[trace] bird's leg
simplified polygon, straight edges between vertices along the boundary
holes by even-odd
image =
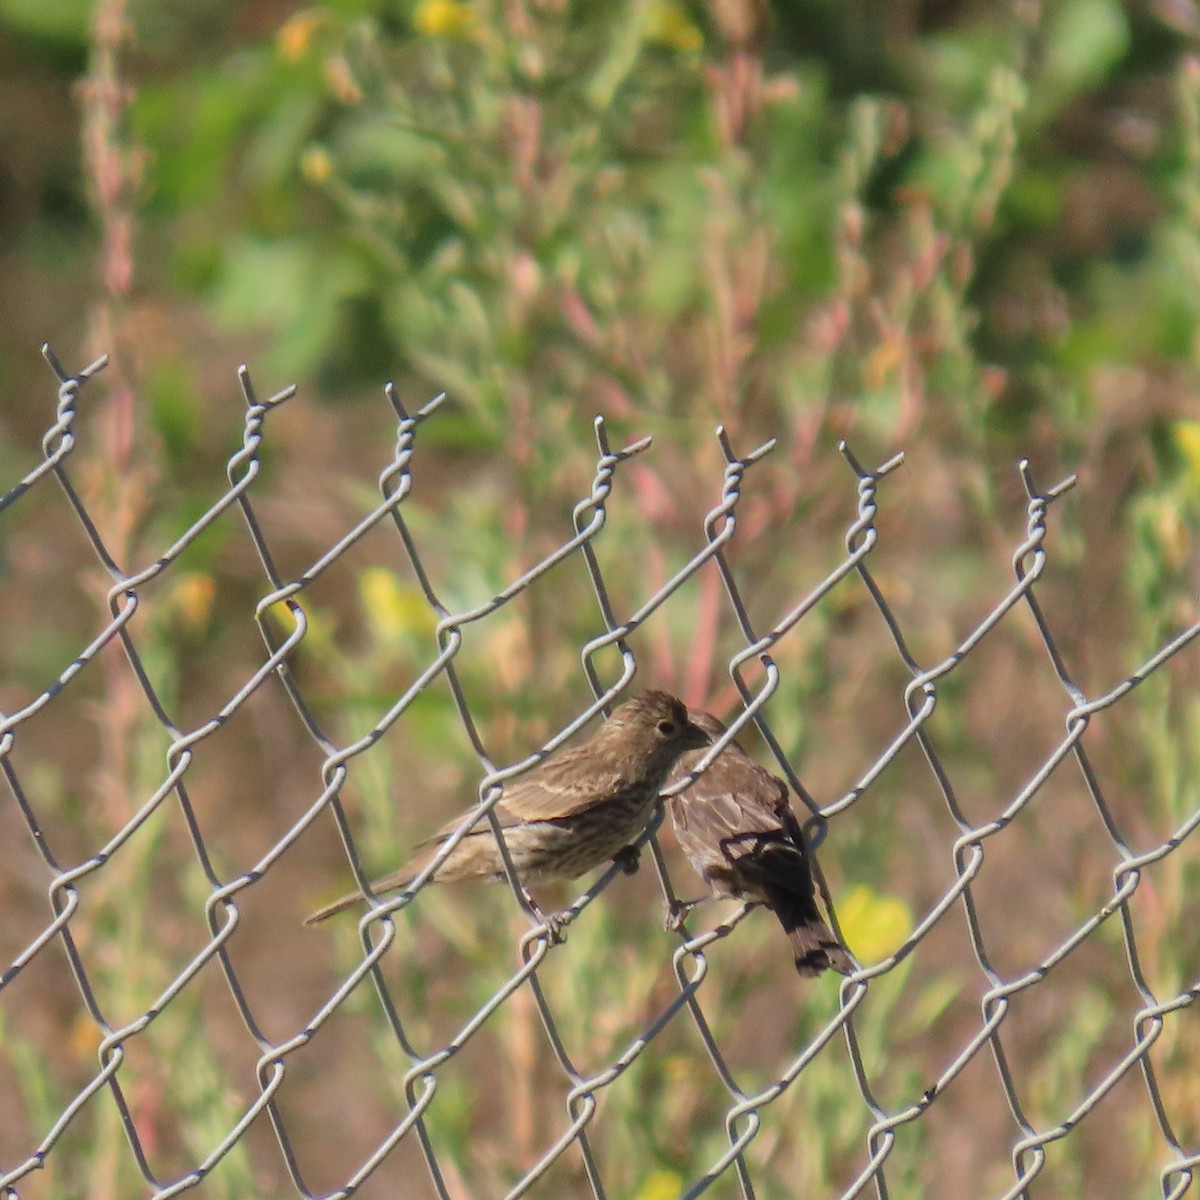
[[[571,919],[568,913],[556,912],[546,915],[544,919],[547,926],[547,935],[549,944],[554,945],[565,943],[566,939],[565,930]]]
[[[636,874],[639,868],[640,848],[631,844],[620,849],[613,857],[614,864],[619,865],[625,875],[630,875]]]
[[[675,898],[668,903],[666,916],[664,922],[664,928],[669,932],[678,932],[682,927],[685,920],[691,909],[710,899],[709,895],[686,901]]]
[[[546,926],[548,942],[552,945],[560,944],[565,942],[565,927],[569,924],[571,919],[569,913],[559,912],[546,913],[540,906],[526,888],[522,886],[521,890],[525,901],[535,918]]]

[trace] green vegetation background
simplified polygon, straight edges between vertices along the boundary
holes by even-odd
[[[1200,15],[1193,4],[613,0],[426,0],[317,6],[0,1],[0,484],[7,487],[34,464],[55,393],[35,348],[47,339],[72,368],[103,351],[114,361],[82,402],[75,480],[121,566],[143,567],[220,494],[242,422],[234,366],[248,361],[261,396],[296,381],[301,394],[272,418],[257,505],[286,577],[300,573],[368,509],[395,432],[380,385],[393,378],[411,407],[444,390],[450,407],[420,429],[411,520],[437,589],[455,610],[482,602],[565,539],[594,467],[593,416],[605,414],[614,446],[651,432],[656,446],[619,477],[609,528],[596,546],[619,616],[628,614],[702,544],[701,516],[720,496],[719,422],[741,452],[772,435],[780,445],[749,477],[733,563],[759,629],[768,627],[842,559],[855,482],[833,447],[844,436],[869,464],[906,449],[908,463],[881,485],[876,573],[922,666],[939,663],[1005,593],[1026,517],[1015,461],[1026,455],[1043,487],[1076,470],[1081,484],[1054,509],[1042,599],[1073,676],[1090,698],[1109,690],[1197,615],[1193,530],[1200,505]],[[94,855],[161,783],[166,742],[115,648],[23,727],[12,758],[62,864]],[[905,673],[861,584],[848,581],[782,641],[771,723],[819,803],[844,796],[902,727]],[[974,892],[992,968],[1006,981],[1032,970],[1110,897],[1118,855],[1074,767],[1064,766],[987,852]],[[428,1120],[452,1196],[500,1196],[567,1126],[566,1085],[524,990],[441,1072]],[[340,745],[369,728],[432,656],[432,620],[393,536],[378,535],[304,593],[313,625],[295,669],[320,718]],[[917,750],[909,748],[830,828],[820,857],[846,938],[864,963],[885,958],[952,884],[956,825]],[[76,930],[111,1026],[137,1018],[207,940],[205,883],[177,811],[164,806],[116,858],[84,881]],[[254,1047],[211,966],[131,1046],[122,1078],[154,1171],[171,1180],[205,1157],[257,1095]],[[1060,740],[1068,702],[1026,613],[1014,614],[946,682],[930,729],[969,821],[993,819]],[[243,531],[226,519],[148,590],[133,632],[180,729],[208,719],[262,658],[251,609],[266,589]],[[1023,1115],[1037,1131],[1063,1120],[1133,1043],[1138,994],[1113,920],[1015,1002],[1001,1032]],[[573,561],[478,627],[460,661],[491,757],[512,762],[559,727],[587,698],[577,648],[601,628],[581,564]],[[43,485],[0,518],[0,709],[11,713],[48,685],[104,622],[106,582],[60,498]],[[728,1096],[682,1017],[603,1095],[593,1146],[611,1195],[654,1200],[679,1194],[722,1153]],[[581,1073],[606,1067],[676,992],[649,870],[594,904],[542,975]],[[403,1116],[403,1058],[365,987],[290,1064],[279,1100],[310,1188],[338,1187]],[[330,820],[245,893],[231,955],[268,1037],[280,1043],[305,1027],[357,955],[352,930],[301,932],[298,918],[350,879]],[[978,1030],[985,980],[957,906],[871,990],[854,1019],[874,1100],[889,1114],[913,1103]],[[188,780],[220,878],[246,871],[320,793],[320,755],[278,692],[265,690],[200,751]],[[1137,852],[1160,846],[1196,807],[1197,670],[1190,650],[1091,727],[1087,740],[1121,836]],[[98,1036],[59,955],[44,952],[0,996],[0,1166],[23,1160],[95,1071]],[[508,975],[522,923],[505,895],[423,894],[389,966],[414,1045],[436,1049]],[[473,796],[479,769],[439,685],[353,771],[343,797],[368,865],[384,867]],[[836,1011],[836,980],[798,987],[770,919],[755,913],[715,949],[701,1001],[745,1091],[768,1084]],[[839,1037],[771,1107],[747,1156],[760,1197],[838,1195],[865,1165],[871,1114]],[[1011,1145],[1022,1136],[986,1050],[921,1120],[901,1126],[885,1170],[893,1197],[999,1196],[1012,1184]],[[1136,1069],[1050,1154],[1036,1189],[1061,1196],[1154,1197],[1171,1150]],[[727,712],[735,699],[724,665],[740,644],[714,572],[692,581],[633,641],[645,679]],[[1200,950],[1197,849],[1187,842],[1146,870],[1130,908],[1144,974],[1159,1001],[1193,987]],[[27,1194],[129,1197],[142,1186],[113,1105],[101,1092],[66,1130]],[[10,961],[45,926],[48,873],[9,800],[0,805],[0,942]],[[1170,1016],[1152,1054],[1166,1117],[1185,1152],[1200,1149],[1198,1018],[1186,1006]],[[202,1186],[208,1196],[290,1193],[273,1135],[262,1118]],[[434,1194],[409,1137],[361,1194]],[[582,1163],[572,1150],[531,1195],[582,1195]],[[667,844],[678,891],[694,886]]]

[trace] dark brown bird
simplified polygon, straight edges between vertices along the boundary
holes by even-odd
[[[494,808],[513,865],[523,885],[575,878],[613,858],[630,870],[636,869],[636,853],[630,845],[649,822],[668,773],[682,753],[709,744],[708,735],[691,722],[683,702],[663,691],[648,690],[621,704],[588,742],[563,753],[505,784],[503,796]],[[433,877],[438,883],[477,878],[504,880],[503,858],[489,822],[482,818],[458,844]],[[465,813],[446,824],[436,835],[419,845],[417,854],[407,865],[371,883],[377,894],[406,888],[463,822]],[[358,890],[308,916],[309,925],[366,900]]]
[[[757,764],[736,742],[731,742],[692,786],[667,800],[678,841],[694,867],[716,894],[763,904],[776,915],[791,943],[796,969],[802,976],[814,976],[829,968],[843,974],[851,973],[852,962],[823,919],[815,901],[815,889],[800,823],[790,806],[787,784]],[[725,726],[711,714],[692,710],[689,718],[714,741],[725,732]],[[696,767],[703,752],[686,754],[676,766],[668,783],[675,783]],[[680,904],[669,920],[677,926],[690,904]]]

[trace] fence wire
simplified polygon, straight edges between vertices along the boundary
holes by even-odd
[[[398,423],[394,455],[379,477],[380,502],[296,578],[282,575],[252,499],[268,425],[294,388],[259,401],[244,368],[240,376],[247,407],[241,448],[228,460],[228,487],[155,561],[137,570],[114,559],[76,485],[72,462],[80,397],[105,360],[71,374],[46,350],[59,383],[55,419],[43,440],[43,460],[0,499],[0,514],[8,522],[33,490],[60,488],[111,583],[106,599],[111,619],[43,690],[0,718],[0,763],[17,811],[47,872],[49,916],[0,977],[0,1007],[39,958],[62,955],[98,1040],[98,1065],[21,1158],[0,1163],[0,1195],[15,1197],[49,1165],[69,1129],[97,1106],[116,1105],[127,1153],[145,1181],[144,1194],[165,1199],[200,1187],[253,1127],[266,1120],[295,1195],[349,1197],[386,1173],[389,1157],[405,1140],[418,1146],[429,1176],[411,1191],[456,1200],[464,1194],[458,1172],[428,1119],[444,1070],[519,991],[529,992],[557,1067],[537,1088],[563,1097],[567,1116],[546,1152],[525,1163],[506,1196],[525,1196],[554,1166],[575,1155],[587,1196],[615,1195],[593,1143],[605,1094],[675,1022],[690,1023],[715,1071],[711,1078],[721,1091],[726,1145],[702,1173],[682,1181],[679,1195],[758,1195],[749,1149],[763,1127],[763,1117],[835,1039],[843,1039],[851,1067],[845,1088],[871,1115],[858,1171],[839,1195],[888,1197],[893,1150],[972,1063],[989,1057],[1011,1116],[1011,1181],[1002,1200],[1032,1196],[1049,1153],[1121,1082],[1140,1075],[1160,1139],[1160,1195],[1177,1198],[1189,1192],[1200,1155],[1176,1135],[1150,1052],[1170,1017],[1200,996],[1200,976],[1173,994],[1156,995],[1141,968],[1131,902],[1151,864],[1196,850],[1184,844],[1200,822],[1200,799],[1169,838],[1137,853],[1120,833],[1082,739],[1095,715],[1113,707],[1200,635],[1200,623],[1186,628],[1106,694],[1089,697],[1073,682],[1036,592],[1048,564],[1046,515],[1075,479],[1041,487],[1024,461],[1019,467],[1028,505],[1025,534],[1012,551],[1013,586],[942,662],[924,666],[911,651],[868,561],[878,542],[877,501],[902,456],[869,469],[843,444],[848,484],[857,488],[857,517],[845,532],[845,556],[833,571],[764,632],[754,627],[726,551],[737,536],[744,479],[773,446],[737,447],[718,429],[725,470],[704,525],[704,546],[626,620],[618,619],[593,545],[605,528],[608,502],[627,462],[648,450],[649,438],[614,451],[601,418],[594,423],[598,455],[591,491],[574,507],[572,535],[486,603],[456,612],[436,592],[405,511],[420,429],[438,414],[440,397],[411,414],[391,387],[386,392]],[[358,925],[362,953],[332,994],[288,1037],[267,1036],[276,1021],[249,994],[231,949],[244,901],[323,813],[331,812],[356,884],[367,885],[362,852],[341,795],[353,768],[436,680],[446,682],[483,774],[478,796],[488,820],[505,781],[543,758],[617,701],[636,675],[629,637],[710,561],[718,572],[745,645],[727,664],[744,704],[729,736],[754,723],[793,790],[812,810],[807,832],[818,847],[831,818],[849,811],[900,752],[917,746],[956,826],[952,882],[892,955],[861,966],[841,983],[836,1012],[762,1083],[740,1082],[703,1005],[713,945],[733,935],[748,909],[694,937],[683,931],[670,956],[678,993],[600,1069],[584,1070],[574,1063],[561,1029],[563,1014],[542,985],[545,964],[570,946],[572,927],[621,871],[615,863],[566,908],[564,943],[526,907],[529,927],[519,942],[519,965],[449,1039],[418,1048],[383,964],[407,953],[397,915],[423,891],[424,880],[398,897],[373,901]],[[764,708],[781,678],[771,652],[842,580],[860,580],[909,678],[903,692],[907,723],[846,793],[820,806],[804,787],[768,724]],[[119,645],[146,706],[170,741],[161,782],[101,848],[77,862],[59,848],[12,755],[25,727],[111,645]],[[310,629],[305,592],[375,527],[391,527],[435,621],[436,655],[363,736],[340,746],[316,714],[294,667]],[[583,645],[580,659],[595,700],[525,760],[502,769],[486,753],[456,662],[467,632],[574,555],[585,567],[606,632]],[[225,513],[240,514],[268,585],[253,611],[266,654],[237,691],[202,724],[180,729],[153,683],[132,628],[146,591]],[[1112,894],[1031,970],[1009,979],[994,968],[975,890],[989,841],[1023,816],[1054,771],[1072,760],[1112,844]],[[947,681],[998,624],[1022,606],[1031,615],[1062,694],[1064,732],[1056,747],[995,818],[978,824],[966,817],[927,727]],[[180,815],[207,885],[207,941],[135,1018],[115,1022],[93,982],[99,949],[76,934],[81,892],[166,807]],[[1119,922],[1131,982],[1139,998],[1126,1051],[1058,1122],[1040,1125],[1026,1114],[1006,1049],[1006,1020],[1018,996],[1035,993],[1068,956],[1105,924]],[[189,1170],[165,1178],[131,1092],[133,1051],[154,1022],[171,1022],[178,998],[209,965],[215,965],[246,1030],[241,1052],[252,1057],[257,1090],[233,1121],[214,1133]],[[218,733],[260,689],[282,688],[322,759],[320,787],[303,813],[248,871],[224,879],[214,867],[203,820],[188,792],[198,746]],[[364,982],[373,987],[382,1021],[403,1058],[405,1111],[333,1191],[313,1188],[280,1090],[298,1057]],[[920,1095],[896,1107],[876,1098],[856,1016],[874,985],[898,967],[955,908],[962,912],[984,988],[979,1025]],[[662,813],[643,836],[666,901],[677,892],[655,834]],[[620,677],[605,681],[596,659],[616,649]]]

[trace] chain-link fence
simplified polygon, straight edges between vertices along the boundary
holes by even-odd
[[[667,1196],[1054,1195],[1071,1172],[1054,1159],[1095,1109],[1093,1143],[1156,1167],[1138,1194],[1186,1195],[1200,1159],[1196,1122],[1200,1103],[1183,1015],[1200,992],[1196,963],[1174,980],[1156,952],[1178,914],[1156,912],[1171,890],[1152,881],[1166,867],[1185,888],[1195,883],[1200,802],[1187,779],[1181,816],[1152,838],[1123,826],[1087,744],[1091,726],[1189,649],[1200,623],[1185,629],[1101,695],[1086,695],[1073,681],[1038,593],[1049,564],[1047,514],[1074,480],[1048,487],[1021,464],[1028,524],[1010,540],[1015,583],[939,662],[918,662],[870,564],[879,541],[876,515],[900,456],[871,469],[843,444],[848,500],[858,490],[841,562],[765,630],[755,626],[731,557],[745,485],[772,445],[744,448],[717,431],[724,463],[696,554],[623,619],[599,558],[610,498],[649,439],[614,450],[598,418],[595,478],[560,545],[484,603],[458,609],[437,592],[407,506],[422,428],[439,420],[437,400],[411,415],[388,388],[399,431],[374,510],[296,575],[282,571],[257,499],[265,437],[289,390],[260,402],[242,372],[247,408],[242,446],[228,461],[228,487],[142,568],[117,559],[84,500],[73,460],[81,398],[102,361],[71,375],[47,354],[61,386],[42,461],[0,499],[0,532],[11,549],[28,497],[57,488],[108,578],[108,620],[65,665],[26,655],[46,684],[20,698],[9,684],[0,716],[0,758],[10,794],[3,813],[6,970],[0,983],[1,1179],[4,1195],[509,1195]],[[419,699],[445,687],[479,765],[478,795],[488,810],[509,780],[609,710],[635,678],[634,634],[702,571],[717,572],[744,647],[727,664],[743,702],[731,732],[763,743],[810,814],[807,831],[822,860],[893,762],[915,751],[951,825],[914,874],[950,871],[910,922],[904,901],[840,899],[817,874],[832,921],[860,962],[846,980],[747,979],[726,1004],[722,978],[745,956],[788,957],[752,910],[698,912],[680,934],[662,930],[658,912],[639,914],[658,935],[625,944],[616,864],[567,906],[561,943],[523,905],[517,888],[427,889],[384,898],[338,930],[300,931],[298,920],[338,886],[293,865],[318,834],[344,847],[343,881],[366,885],[378,830],[353,810],[352,783],[395,726],[420,740]],[[780,685],[775,649],[807,617],[846,587],[860,589],[892,647],[881,680],[902,663],[904,722],[843,793],[818,804],[780,746],[764,707]],[[594,702],[522,761],[501,768],[488,753],[458,661],[476,628],[566,562],[583,563],[604,629],[580,648]],[[320,638],[305,604],[322,577],[380,529],[415,582],[435,650],[353,740],[340,740],[304,677],[306,648]],[[265,653],[234,690],[185,723],[172,697],[187,690],[147,656],[142,614],[218,520],[240,517],[266,581],[252,605]],[[955,679],[988,638],[1024,613],[1054,676],[1028,686],[1054,686],[1064,729],[1021,786],[980,813],[966,803],[932,727],[936,707],[956,703]],[[987,861],[1067,772],[1092,808],[1086,863],[1107,862],[1108,880],[1045,918],[1055,937],[1019,969],[995,945],[1039,908],[1037,870],[986,889]],[[145,792],[114,797],[103,843],[88,846],[65,810],[80,806],[75,720],[55,717],[93,674],[160,731],[123,779],[152,779]],[[310,780],[299,806],[280,817],[208,811],[197,795],[221,768],[225,731],[267,694],[292,705],[310,755],[300,765],[267,762],[263,775]],[[637,885],[668,901],[694,891],[653,822]],[[1036,1058],[1019,1013],[1043,1009],[1065,1043],[1076,1033],[1086,1044],[1028,1085]],[[417,834],[441,823],[418,812],[435,779],[386,780],[386,791],[410,805]],[[1059,826],[1050,852],[1065,878],[1082,863],[1079,827]],[[310,959],[340,954],[321,997],[297,981]],[[864,951],[872,923],[896,929],[892,944]],[[291,933],[244,936],[275,913]],[[23,640],[21,612],[2,622],[9,646]],[[36,891],[49,884],[49,912],[37,917]],[[256,848],[234,872],[231,845]],[[938,984],[945,959],[956,959],[954,983]],[[462,915],[480,910],[490,943]],[[1055,982],[1083,981],[1071,1002]]]

